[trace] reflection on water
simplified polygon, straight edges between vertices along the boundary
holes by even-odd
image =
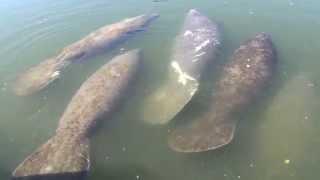
[[[0,4],[0,32],[0,121],[0,179],[8,179],[13,169],[30,153],[53,134],[59,118],[73,95],[83,81],[99,67],[122,49],[141,48],[144,52],[144,67],[139,81],[133,88],[133,95],[119,112],[102,124],[93,140],[91,153],[92,161],[92,170],[89,176],[91,180],[110,179],[154,179],[158,180],[179,179],[208,179],[286,180],[317,179],[320,175],[317,169],[320,165],[319,148],[320,124],[317,120],[320,115],[317,111],[320,102],[319,85],[320,74],[318,68],[320,64],[318,60],[320,44],[317,38],[320,26],[319,15],[319,2],[315,0],[298,1],[292,0],[273,0],[269,1],[237,0],[166,1],[157,3],[150,0],[105,1],[101,0],[87,1],[83,0],[59,1],[55,2],[38,0],[18,1],[3,0]],[[279,66],[274,87],[267,93],[263,103],[257,107],[248,108],[240,118],[235,141],[226,147],[216,151],[198,154],[181,154],[173,152],[167,147],[167,136],[172,124],[164,126],[153,126],[143,122],[141,113],[146,95],[164,81],[174,38],[180,30],[186,11],[191,8],[197,8],[214,20],[222,22],[224,43],[219,60],[223,65],[232,52],[243,41],[257,32],[264,31],[271,34],[278,51]],[[11,90],[12,81],[18,73],[57,53],[61,48],[79,39],[93,30],[106,24],[128,17],[148,12],[158,12],[162,17],[152,25],[148,31],[135,37],[114,51],[105,55],[99,56],[71,67],[64,76],[44,91],[29,97],[22,98],[14,96]],[[204,105],[212,79],[204,77],[202,94],[197,96],[173,122],[183,123],[187,114],[191,118]],[[213,70],[220,70],[218,65]]]

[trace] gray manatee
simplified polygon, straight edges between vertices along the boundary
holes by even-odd
[[[13,178],[34,177],[60,177],[66,175],[72,175],[79,174],[83,177],[89,169],[90,165],[89,150],[89,141],[97,121],[100,117],[108,118],[118,106],[121,99],[125,96],[126,92],[136,75],[140,66],[140,55],[139,50],[133,50],[116,57],[102,67],[87,79],[73,97],[62,116],[57,129],[55,135],[22,162],[15,170],[12,174]]]
[[[169,122],[174,116],[180,112],[183,108],[191,99],[198,90],[200,77],[205,67],[209,61],[215,61],[221,42],[221,37],[219,28],[217,23],[215,23],[195,9],[191,9],[187,14],[181,31],[176,39],[169,68],[169,74],[167,79],[163,85],[149,96],[147,98],[145,102],[146,107],[143,111],[143,117],[144,121],[154,124],[164,124]]]
[[[170,133],[168,142],[170,147],[174,150],[180,152],[198,152],[212,150],[224,146],[232,141],[237,122],[236,117],[233,116],[247,107],[252,101],[256,99],[259,94],[263,92],[268,85],[274,71],[276,63],[276,53],[271,40],[270,36],[264,33],[260,33],[246,42],[237,49],[233,55],[230,62],[224,67],[221,77],[215,84],[215,89],[210,100],[210,105],[208,109],[191,123],[175,129]]]
[[[91,33],[87,36],[80,40],[64,48],[57,56],[47,59],[39,64],[29,69],[25,72],[19,75],[18,76],[13,86],[13,89],[16,95],[24,96],[29,95],[41,90],[47,86],[53,81],[57,79],[60,75],[62,70],[67,66],[73,62],[91,57],[97,54],[113,48],[116,44],[123,40],[128,38],[134,33],[140,31],[153,20],[159,16],[156,14],[152,14],[150,15],[142,15],[122,20],[122,21],[113,24],[107,25]]]

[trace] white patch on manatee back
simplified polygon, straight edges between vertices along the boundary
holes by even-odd
[[[51,78],[55,78],[59,76],[60,75],[60,71],[54,71],[56,72],[52,73]]]
[[[49,173],[53,171],[53,167],[49,165],[50,166],[48,166],[44,169],[44,173]]]
[[[193,96],[196,92],[198,89],[198,83],[197,86],[194,88],[190,89],[190,96]]]
[[[186,30],[184,34],[184,36],[193,36],[193,32],[189,30]]]
[[[203,48],[207,46],[210,42],[209,38],[208,40],[207,40],[203,42],[195,48],[196,53],[197,52],[201,50]]]
[[[221,44],[219,40],[215,38],[213,40],[213,44],[216,45],[220,45]]]
[[[180,66],[177,61],[173,61],[171,64],[171,66],[178,75],[178,82],[182,84],[182,85],[186,85],[188,80],[195,81],[196,81],[196,79],[184,72],[182,70]]]
[[[205,53],[206,55],[206,52],[202,52],[200,53],[195,55],[194,57],[199,57],[204,55]]]
[[[201,41],[202,37],[199,35],[198,35],[193,39],[196,41]]]
[[[119,77],[122,75],[118,72],[117,71],[115,68],[112,68],[110,72],[111,76],[114,77]]]
[[[204,28],[200,28],[196,30],[197,32],[202,33],[207,33],[212,32],[208,29]]]

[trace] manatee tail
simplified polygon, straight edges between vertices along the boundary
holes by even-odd
[[[175,129],[170,133],[168,141],[169,147],[175,151],[180,152],[201,152],[206,151],[213,150],[228,144],[232,141],[236,125],[236,121],[225,117],[214,117],[207,115],[205,118],[199,119],[193,122],[186,127],[182,127]]]
[[[16,95],[21,96],[25,96],[30,95],[43,89],[46,87],[52,82],[57,79],[60,75],[61,70],[69,64],[69,62],[59,60],[58,58],[54,57],[47,59],[39,64],[30,68],[26,71],[17,76],[17,77],[13,85],[13,90]]]
[[[150,124],[157,125],[162,125],[168,123],[175,115],[177,110],[178,102],[176,99],[180,96],[176,96],[172,95],[175,91],[170,91],[170,87],[166,86],[162,86],[154,91],[145,99],[142,111],[142,120]]]
[[[33,153],[24,160],[15,170],[12,174],[12,179],[28,179],[32,177],[38,179],[73,179],[73,177],[79,179],[85,175],[89,169],[89,140],[87,139],[75,140],[71,141],[63,137],[55,136],[50,139]]]
[[[148,96],[144,102],[143,108],[142,119],[146,122],[155,125],[163,125],[169,123],[185,106],[191,99],[198,88],[190,87],[181,87],[175,82],[173,83],[168,83],[160,87],[153,92]]]

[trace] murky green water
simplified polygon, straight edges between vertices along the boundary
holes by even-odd
[[[61,1],[39,0],[22,1],[8,0],[0,0],[0,7],[0,179],[7,179],[15,167],[29,154],[53,134],[60,116],[74,93],[85,79],[121,49],[143,48],[145,64],[138,82],[132,89],[132,96],[112,119],[105,119],[92,141],[92,169],[89,180],[113,179],[192,180],[198,179],[205,180],[213,179],[226,180],[236,179],[257,180],[313,180],[319,178],[320,156],[320,123],[319,119],[320,85],[319,56],[320,43],[318,34],[320,27],[320,3],[316,0],[271,0],[267,1],[253,0],[196,0],[192,1],[172,0],[157,2],[150,0],[134,0],[112,1],[94,0],[90,1],[80,0]],[[200,154],[181,154],[171,151],[167,146],[167,132],[175,123],[164,126],[152,126],[144,123],[141,119],[144,98],[163,80],[169,60],[173,39],[179,30],[186,11],[191,8],[196,8],[223,25],[224,43],[218,64],[224,64],[233,51],[242,42],[257,32],[264,31],[271,34],[278,51],[279,64],[277,73],[272,87],[266,91],[264,98],[258,104],[248,108],[242,115],[233,143],[219,150]],[[57,81],[44,91],[29,97],[17,97],[11,92],[10,85],[17,74],[27,68],[55,54],[62,48],[101,26],[131,16],[139,15],[147,12],[158,12],[161,16],[147,31],[136,36],[120,46],[112,52],[69,67],[67,72]],[[182,121],[196,115],[205,104],[215,74],[222,66],[216,65],[206,76],[199,94],[174,121]]]

